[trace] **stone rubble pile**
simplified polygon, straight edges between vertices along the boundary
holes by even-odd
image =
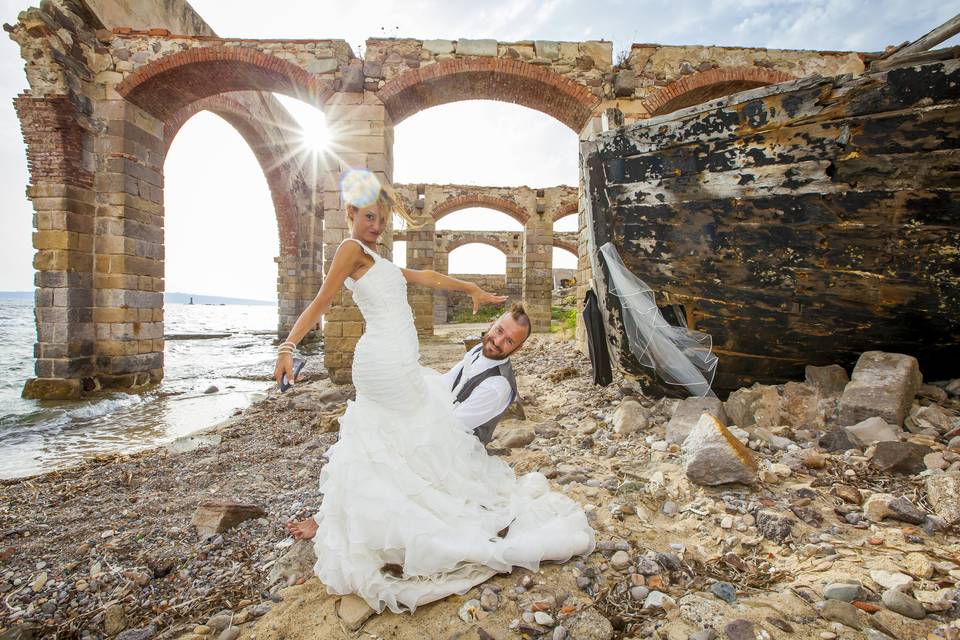
[[[82,638],[249,638],[347,637],[344,633],[386,638],[488,638],[728,640],[805,639],[960,639],[960,538],[953,527],[960,519],[960,380],[925,383],[915,359],[899,354],[864,352],[849,376],[840,366],[808,367],[804,381],[742,388],[725,398],[652,399],[627,380],[605,388],[591,387],[589,364],[569,343],[536,337],[515,360],[523,410],[499,426],[489,449],[522,473],[537,471],[583,506],[597,534],[597,549],[588,557],[497,576],[466,593],[417,610],[414,616],[377,615],[358,598],[329,595],[313,576],[313,547],[287,538],[282,522],[314,512],[320,501],[315,482],[350,391],[322,379],[270,397],[216,430],[223,439],[189,452],[161,451],[92,462],[82,468],[2,485],[4,522],[18,523],[0,534],[0,593],[8,606],[0,615],[4,640],[56,632]]]

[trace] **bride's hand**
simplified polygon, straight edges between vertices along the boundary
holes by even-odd
[[[283,375],[286,374],[287,379],[290,384],[294,384],[293,371],[293,358],[291,353],[280,353],[277,358],[277,363],[275,369],[274,378],[279,386]]]
[[[486,303],[500,304],[506,300],[507,296],[491,294],[485,291],[478,286],[475,286],[474,290],[469,293],[473,301],[473,314],[477,313],[481,304]]]

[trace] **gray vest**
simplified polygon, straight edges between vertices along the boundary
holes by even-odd
[[[494,430],[498,422],[507,411],[517,396],[517,387],[511,363],[508,359],[507,362],[488,369],[468,379],[456,396],[455,403],[459,404],[466,400],[483,381],[494,376],[503,376],[509,383],[511,390],[511,396],[510,401],[502,411],[488,421],[473,429],[475,434],[486,446],[492,439]],[[463,374],[462,367],[455,380],[451,391],[457,387]],[[469,352],[474,353],[482,349],[482,343]]]

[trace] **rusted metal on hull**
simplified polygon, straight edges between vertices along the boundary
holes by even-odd
[[[810,78],[746,92],[608,132],[582,145],[582,167],[595,277],[608,326],[613,358],[628,372],[642,377],[659,392],[675,392],[650,380],[626,347],[618,300],[607,293],[606,274],[595,251],[608,240],[616,244],[627,266],[656,291],[661,305],[680,304],[696,329],[711,334],[720,360],[714,387],[721,393],[756,382],[773,383],[802,378],[804,365],[838,363],[850,368],[860,353],[874,348],[917,355],[927,378],[956,375],[960,346],[960,61],[952,59],[856,77]]]

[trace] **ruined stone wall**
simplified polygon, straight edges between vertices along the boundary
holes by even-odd
[[[441,323],[450,322],[457,317],[469,317],[472,313],[472,299],[468,295],[457,292],[445,292],[443,299],[445,303],[442,313]],[[506,278],[504,274],[453,274],[455,278],[475,283],[486,291],[497,292],[504,291]],[[481,305],[480,311],[502,308],[502,305]]]
[[[141,0],[81,0],[100,21],[104,27],[111,29],[115,27],[130,27],[134,29],[145,30],[153,28],[164,28],[173,33],[192,35],[216,35],[214,31],[190,5],[186,0],[152,0],[148,2]]]

